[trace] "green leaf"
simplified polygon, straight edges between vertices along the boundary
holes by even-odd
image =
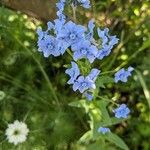
[[[119,119],[115,117],[112,117],[111,120],[111,125],[115,125],[120,123],[126,120],[126,119],[119,118],[121,119]]]
[[[79,143],[87,143],[91,140],[93,135],[91,130],[87,131],[79,140]]]
[[[141,71],[135,70],[137,74],[139,80],[143,89],[144,94],[149,106],[149,110],[150,108],[150,93],[146,83],[144,79],[144,78],[140,72]]]
[[[150,38],[149,36],[148,40],[144,41],[142,46],[141,49],[142,50],[146,49],[146,48],[150,47]]]
[[[101,100],[97,102],[97,104],[101,111],[102,123],[105,124],[110,124],[111,126],[111,119],[108,112],[107,108],[106,108],[108,104],[108,102],[103,100]]]
[[[78,108],[83,107],[86,105],[86,101],[84,100],[78,100],[80,101],[75,101],[68,104],[69,106],[78,107]]]
[[[124,150],[129,150],[129,149],[125,142],[117,135],[113,133],[108,133],[108,135],[107,133],[105,137],[104,135],[104,138],[112,143],[113,143],[117,146]]]
[[[90,105],[87,104],[89,103],[85,100],[78,100],[80,101],[75,101],[68,104],[68,105],[73,107],[84,108],[86,112],[86,114],[89,110]]]
[[[99,87],[104,88],[105,88],[105,84],[112,83],[113,83],[113,78],[112,78],[108,76],[101,76],[97,79],[96,84],[96,85],[99,89]]]
[[[98,138],[96,137],[99,137],[99,133],[97,131],[100,126],[106,126],[111,125],[111,119],[108,112],[107,108],[106,108],[108,104],[108,102],[103,100],[101,100],[96,102],[95,103],[95,104],[99,109],[101,113],[99,114],[101,115],[99,120],[98,120],[93,117],[94,128],[93,133],[93,138],[94,140]]]
[[[103,140],[101,139],[98,140],[94,143],[88,145],[87,150],[104,150],[105,149],[105,145]]]

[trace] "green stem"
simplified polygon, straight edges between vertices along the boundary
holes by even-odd
[[[96,21],[96,5],[95,0],[91,0],[92,7],[93,15],[93,16],[95,19]]]
[[[111,73],[115,73],[117,70],[116,69],[111,71],[102,72],[100,75],[111,74]]]
[[[143,89],[144,94],[149,106],[149,110],[150,108],[150,93],[147,85],[145,81],[143,76],[142,76],[141,72],[135,69],[135,73],[136,72],[140,82]]]
[[[31,112],[33,108],[33,105],[27,112],[23,119],[23,123],[24,122],[28,119],[27,118]]]
[[[102,75],[112,73],[114,73],[121,69],[123,67],[127,64],[128,64],[129,60],[130,61],[137,56],[140,52],[145,50],[147,47],[145,47],[144,45],[141,47],[134,53],[125,61],[120,64],[117,68],[111,71],[107,71],[100,74]]]
[[[115,70],[118,70],[125,66],[127,63],[128,65],[128,62],[137,56],[141,51],[145,50],[145,48],[144,47],[140,47],[136,52],[132,54],[129,58],[118,66]]]
[[[76,22],[76,5],[75,7],[72,3],[71,7],[72,5],[73,17],[74,22]]]
[[[29,50],[31,49],[29,49],[23,45],[23,43],[9,31],[8,31],[21,46],[29,53],[37,64],[45,79],[51,92],[52,92],[52,94],[58,106],[60,107],[60,104],[54,89],[51,82],[50,81],[48,77],[41,64],[37,58],[36,60],[36,56],[35,58],[33,54],[32,56],[32,52]]]
[[[112,103],[117,106],[119,106],[119,104],[118,104],[111,99],[110,101],[109,99],[99,96],[97,97],[106,101],[108,101]]]
[[[17,148],[17,150],[22,150],[22,145],[18,145]]]
[[[144,18],[130,33],[128,36],[124,41],[122,40],[120,44],[116,47],[114,51],[115,53],[114,54],[114,58],[113,56],[111,63],[110,61],[109,64],[106,68],[106,70],[109,70],[113,65],[114,64],[117,57],[122,47],[132,38],[134,33],[145,23],[148,21],[149,21],[150,18]],[[104,65],[109,62],[105,62],[103,65]]]
[[[47,128],[42,128],[30,131],[30,133],[34,133],[43,131],[51,128],[49,127],[45,127]]]
[[[16,81],[19,81],[15,79],[15,83],[13,80],[15,78],[10,77],[12,76],[6,75],[6,77],[2,77],[5,75],[1,76],[0,75],[0,79],[5,81],[9,82],[15,86],[16,86],[26,91],[26,92],[30,92],[29,93],[32,91],[32,94],[31,96],[37,99],[38,99],[47,105],[51,106],[51,104],[47,102],[47,101],[42,98],[44,97],[40,97],[39,95],[36,95],[38,94],[31,90],[33,89],[29,88],[31,87],[25,87],[27,86],[19,82]],[[10,96],[11,98],[16,99],[15,97]]]
[[[71,49],[67,49],[67,53],[71,56],[72,59],[73,57],[73,56],[70,50]]]
[[[0,144],[0,145],[4,143],[6,140],[7,139],[5,139],[1,141]]]

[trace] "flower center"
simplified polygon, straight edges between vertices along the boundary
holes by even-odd
[[[83,82],[82,84],[82,88],[83,87],[87,86],[87,83]]]
[[[13,134],[14,135],[19,135],[20,133],[20,131],[16,129]]]
[[[87,53],[86,49],[81,49],[81,53],[85,55]]]
[[[121,79],[125,78],[126,76],[124,74],[120,74],[119,77]]]
[[[54,47],[52,44],[49,44],[48,47],[51,51]]]
[[[125,110],[123,108],[121,111],[120,109],[120,114],[124,114],[125,112]]]
[[[76,35],[72,33],[71,35],[70,33],[70,39],[73,40],[76,38]]]

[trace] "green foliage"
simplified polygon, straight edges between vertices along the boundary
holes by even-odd
[[[89,115],[90,119],[89,123],[90,123],[91,130],[87,131],[80,139],[79,142],[82,143],[90,143],[92,140],[93,142],[94,143],[88,146],[93,147],[99,146],[98,147],[101,145],[103,147],[105,147],[105,144],[101,144],[105,141],[103,140],[109,141],[115,144],[121,148],[127,150],[128,150],[128,148],[124,141],[115,134],[111,133],[104,135],[99,134],[97,131],[98,127],[101,126],[110,126],[116,124],[117,124],[123,121],[122,119],[118,119],[113,117],[110,117],[106,108],[109,102],[110,101],[104,101],[104,99],[102,99],[98,101],[94,101],[93,103],[86,102],[86,100],[83,100],[72,102],[68,105],[75,107],[82,108],[84,108],[85,112]],[[98,138],[98,142],[97,140]]]
[[[106,135],[105,139],[115,144],[122,149],[127,150],[129,150],[128,146],[126,145],[122,139],[115,134],[111,133],[107,135]]]

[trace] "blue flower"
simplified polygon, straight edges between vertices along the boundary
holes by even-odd
[[[115,112],[115,117],[118,118],[127,118],[129,113],[130,113],[130,111],[128,107],[127,108],[126,104],[121,104],[118,108],[113,110],[114,114]]]
[[[117,36],[111,36],[108,34],[109,30],[110,29],[106,28],[104,30],[100,30],[99,28],[97,29],[98,35],[101,39],[102,41],[102,43],[101,48],[98,53],[97,56],[98,59],[102,60],[104,57],[109,55],[111,51],[111,50],[114,46],[114,45],[118,43],[118,38],[115,37]]]
[[[66,23],[63,27],[61,31],[61,33],[60,31],[57,37],[59,37],[57,38],[63,41],[68,47],[79,42],[80,41],[84,38],[84,32],[86,31],[85,27],[81,25],[77,25],[71,21],[70,21]]]
[[[104,45],[103,48],[98,51],[97,58],[101,60],[105,57],[109,55],[111,53],[111,49],[108,47],[110,46]]]
[[[48,23],[47,21],[47,27],[48,27],[47,31],[49,31],[53,29],[54,29],[54,24],[53,23],[49,21]]]
[[[64,15],[62,10],[58,10],[60,11],[56,11],[58,12],[56,13],[58,17],[59,20],[63,22],[67,21],[65,20],[66,18],[66,16]]]
[[[57,3],[56,4],[56,8],[57,6],[58,10],[62,10],[63,11],[64,10],[65,2],[66,1],[61,1],[61,0]]]
[[[88,32],[86,36],[86,39],[91,41],[95,40],[93,38],[95,23],[94,25],[94,21],[95,20],[91,19],[88,24]]]
[[[90,8],[91,7],[90,4],[90,0],[76,0],[85,8]]]
[[[115,72],[115,80],[116,84],[118,81],[127,82],[127,78],[132,75],[131,74],[131,72],[135,69],[131,67],[130,66],[127,70],[127,72],[124,68],[120,69],[116,74]]]
[[[51,55],[55,56],[55,57],[60,55],[64,53],[65,51],[65,46],[64,48],[63,43],[60,42],[62,41],[58,41],[55,37],[48,35],[44,34],[44,31],[42,35],[42,32],[41,32],[39,36],[38,43],[38,48],[39,46],[38,50],[41,52],[43,52],[45,58],[46,57],[47,57]]]
[[[101,71],[95,68],[93,69],[92,69],[90,73],[87,77],[88,77],[94,82],[95,82],[100,72]],[[85,92],[84,95],[90,102],[93,98],[92,92],[89,90]]]
[[[93,98],[93,97],[92,93],[91,93],[87,91],[87,92],[84,93],[84,95],[90,102]]]
[[[76,62],[77,60],[82,58],[86,58],[91,62],[89,63],[93,63],[93,62],[95,59],[98,51],[96,47],[96,46],[90,44],[92,43],[88,42],[90,41],[85,40],[81,41],[76,44],[75,44],[71,47],[72,49],[72,51],[74,51],[73,57]]]
[[[94,69],[93,68],[88,76],[89,78],[95,82],[95,81],[97,78],[100,72],[100,70],[99,70],[95,68]]]
[[[110,132],[110,129],[108,128],[103,127],[99,127],[98,130],[99,133],[105,134]]]
[[[80,74],[80,71],[77,64],[75,62],[71,62],[72,66],[72,68],[66,70],[65,73],[69,75],[71,77],[70,80],[66,83],[70,84],[74,84],[74,83],[76,79]]]
[[[79,76],[77,80],[75,81],[73,85],[73,89],[74,91],[78,90],[82,93],[86,90],[91,89],[95,89],[96,87],[94,81],[89,78],[90,77]]]
[[[55,26],[54,27],[54,31],[56,35],[57,36],[61,31],[65,23],[65,20],[61,21],[63,20],[56,19],[54,20]]]
[[[37,31],[36,31],[38,35],[38,40],[39,40],[43,39],[46,34],[47,36],[47,31],[42,31],[42,29],[41,28],[37,28]]]
[[[66,21],[66,17],[63,13],[65,4],[65,0],[60,0],[57,4],[56,2],[56,6],[58,9],[57,13],[56,13],[58,17],[59,18],[54,20],[55,24],[55,28],[57,32],[58,31]]]
[[[94,27],[95,27],[94,20],[95,19],[91,19],[88,24],[88,28],[91,33],[93,33]]]

